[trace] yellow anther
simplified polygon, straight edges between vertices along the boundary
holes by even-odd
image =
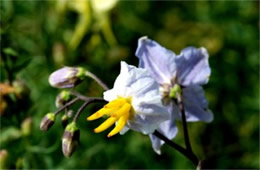
[[[111,116],[93,131],[96,133],[98,133],[103,131],[107,129],[111,126],[117,121],[118,121],[116,126],[114,128],[108,135],[108,137],[110,137],[120,132],[124,127],[128,120],[130,116],[130,112],[132,107],[130,103],[131,103],[131,99],[119,98],[117,99],[112,101],[107,104],[101,109],[87,118],[89,121],[97,119],[105,115]]]
[[[109,115],[114,112],[118,110],[120,108],[103,108],[99,110],[87,118],[88,121],[95,120],[105,115]]]
[[[120,98],[115,100],[114,100],[105,105],[104,108],[113,108],[120,107],[126,103],[127,102],[124,98]]]
[[[101,132],[105,130],[114,124],[118,119],[118,118],[111,117],[109,118],[99,126],[95,129],[94,130],[95,133],[97,133]]]
[[[121,131],[124,127],[127,122],[127,121],[129,117],[129,113],[125,115],[119,118],[119,119],[116,126],[115,127],[107,136],[108,137],[109,137],[113,136]]]
[[[126,114],[129,114],[130,108],[131,110],[131,105],[127,103],[125,103],[119,110],[111,114],[112,117],[118,117],[118,118]]]

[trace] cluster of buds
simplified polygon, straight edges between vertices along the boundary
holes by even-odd
[[[58,109],[55,113],[47,113],[42,120],[40,126],[41,131],[48,131],[50,127],[55,123],[55,119],[59,112],[65,110],[65,114],[61,118],[61,122],[64,129],[62,140],[62,149],[63,153],[66,157],[70,157],[75,150],[79,143],[80,133],[79,129],[76,125],[76,121],[83,110],[89,103],[93,103],[95,99],[97,102],[104,101],[104,100],[89,98],[76,93],[74,93],[68,90],[63,90],[57,95],[56,99],[55,104]],[[51,86],[58,88],[72,88],[81,82],[87,77],[91,78],[97,82],[100,86],[107,90],[108,88],[100,79],[90,72],[80,67],[64,67],[52,73],[49,78],[49,82]],[[69,109],[70,105],[81,99],[85,101],[85,102],[74,116],[73,121],[69,124],[69,118],[71,118],[73,114],[73,111]],[[74,99],[73,96],[78,96]]]

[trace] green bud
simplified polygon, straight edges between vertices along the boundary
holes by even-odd
[[[29,117],[27,118],[22,122],[21,127],[21,131],[23,136],[29,136],[31,134],[32,126],[32,119]]]
[[[62,141],[62,149],[64,156],[69,157],[71,156],[76,149],[79,144],[80,131],[79,131],[78,127],[77,127],[75,122],[73,122],[67,125],[63,134]]]
[[[71,98],[71,96],[70,91],[66,90],[63,90],[62,92],[57,95],[55,103],[56,107],[58,108],[66,104],[66,102],[68,102]]]
[[[42,120],[40,125],[40,129],[43,131],[48,131],[48,130],[54,123],[56,115],[53,113],[49,113],[47,114],[46,114]]]
[[[64,129],[65,129],[68,124],[69,120],[69,118],[67,114],[64,114],[61,119],[62,125]]]
[[[180,85],[176,84],[170,89],[169,97],[170,95],[170,98],[176,99],[179,94],[180,96],[181,90],[181,89]]]

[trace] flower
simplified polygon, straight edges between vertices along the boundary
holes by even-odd
[[[208,104],[201,86],[208,82],[211,71],[208,61],[208,54],[206,48],[199,48],[189,47],[182,50],[180,55],[176,55],[171,51],[163,47],[156,42],[151,40],[146,37],[141,37],[138,42],[138,47],[136,51],[136,55],[139,59],[139,67],[147,69],[153,77],[160,85],[160,90],[163,97],[163,103],[167,106],[168,110],[171,115],[171,120],[167,121],[160,125],[158,131],[165,135],[170,139],[174,138],[177,132],[177,128],[174,122],[175,119],[181,119],[181,113],[177,104],[171,99],[176,99],[177,95],[181,95],[185,109],[186,121],[191,122],[200,121],[209,122],[213,120],[213,113],[207,108]],[[152,135],[150,135],[154,149],[157,153],[160,153],[160,148],[164,143],[156,137]]]
[[[124,62],[121,62],[121,69],[120,73],[115,82],[113,89],[104,92],[104,99],[109,102],[101,109],[87,118],[89,121],[97,119],[103,116],[108,116],[109,118],[103,123],[94,130],[94,132],[98,133],[103,131],[107,129],[115,123],[117,124],[112,131],[107,135],[110,137],[120,132],[120,134],[124,134],[129,128],[144,134],[150,134],[154,132],[154,130],[158,128],[159,124],[160,124],[170,118],[166,108],[162,105],[161,101],[161,97],[159,91],[159,85],[150,75],[147,70],[131,66]]]
[[[85,69],[80,67],[76,68],[77,67],[64,67],[52,73],[49,78],[49,82],[51,86],[58,88],[71,88],[75,86],[78,82],[85,78]]]

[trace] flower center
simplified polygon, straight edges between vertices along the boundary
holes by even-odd
[[[103,116],[108,116],[110,117],[99,126],[95,129],[94,130],[95,133],[99,133],[107,129],[113,125],[116,121],[118,121],[116,125],[112,131],[108,134],[108,137],[110,137],[120,132],[124,127],[131,115],[131,113],[134,113],[133,109],[131,105],[131,98],[123,98],[119,97],[118,99],[112,101],[107,104],[101,109],[87,118],[88,121],[95,120],[102,117]]]

